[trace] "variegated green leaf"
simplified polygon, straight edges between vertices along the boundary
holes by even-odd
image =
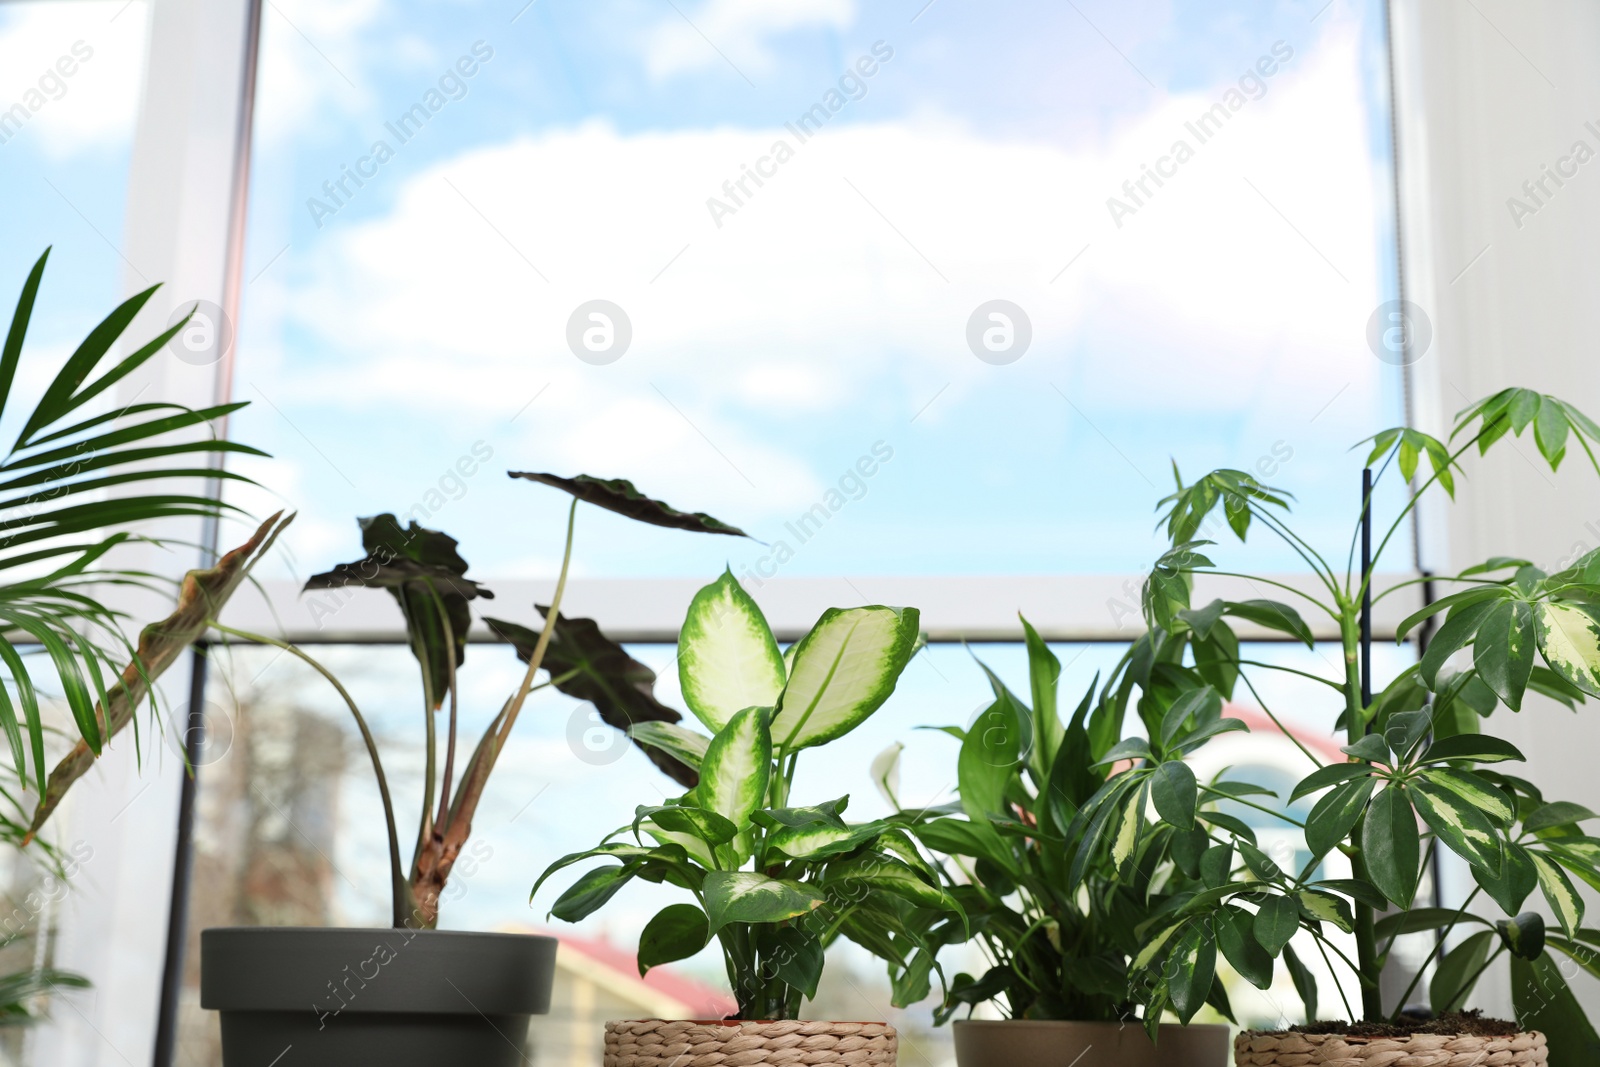
[[[692,834],[714,847],[732,840],[739,830],[729,819],[714,811],[689,805],[666,805],[653,807],[641,806],[637,808],[634,826],[636,835],[641,824],[647,819],[660,829],[677,833]]]
[[[856,827],[836,827],[822,821],[799,827],[781,827],[768,838],[768,845],[795,859],[812,859],[841,854],[853,850],[882,832],[884,824],[874,823]]]
[[[1538,604],[1534,613],[1538,647],[1548,665],[1569,683],[1590,694],[1600,693],[1600,624],[1588,611],[1570,604],[1546,601]]]
[[[870,607],[828,610],[798,644],[787,686],[783,690],[771,736],[782,749],[792,750],[821,744],[847,734],[881,706],[893,691],[899,677],[916,648],[920,615],[915,608]]]
[[[1216,943],[1199,923],[1189,927],[1176,941],[1165,969],[1168,993],[1173,1009],[1180,1021],[1186,1024],[1205,1002],[1211,991],[1217,952]]]
[[[629,737],[640,743],[663,750],[690,767],[698,771],[710,742],[710,738],[673,723],[657,721],[634,723],[628,730]]]
[[[1574,937],[1579,927],[1584,911],[1584,904],[1564,871],[1547,857],[1536,851],[1529,851],[1529,855],[1534,864],[1541,890],[1567,936]]]
[[[679,675],[683,696],[693,713],[713,732],[720,730],[737,712],[752,706],[774,707],[785,682],[784,662],[770,629],[760,609],[729,571],[700,590],[692,600],[679,637]]]
[[[772,747],[769,727],[771,708],[751,707],[736,713],[711,741],[700,769],[700,784],[685,797],[689,803],[714,811],[730,821],[741,831],[739,852],[748,856],[748,847],[743,844],[752,812],[763,805],[771,773]]]
[[[1352,909],[1342,898],[1329,894],[1313,891],[1300,891],[1297,895],[1301,910],[1318,920],[1331,923],[1348,933],[1353,931],[1354,921]]]
[[[1509,824],[1515,817],[1514,805],[1504,792],[1480,776],[1471,772],[1452,768],[1430,768],[1422,772],[1423,777],[1434,784],[1455,793],[1492,819],[1504,825]]]
[[[1143,785],[1129,792],[1129,798],[1120,812],[1112,841],[1111,858],[1120,871],[1132,858],[1145,823],[1145,808],[1148,792],[1148,785]]]
[[[821,906],[826,901],[810,887],[795,881],[771,878],[759,873],[735,871],[711,871],[705,876],[703,891],[708,919],[708,936],[730,923],[776,923],[806,914]]]
[[[1155,936],[1149,939],[1136,956],[1130,966],[1130,972],[1140,971],[1148,967],[1161,951],[1168,941],[1182,928],[1183,924],[1179,923],[1168,927]]]
[[[1487,816],[1457,793],[1424,780],[1414,780],[1409,790],[1412,801],[1417,811],[1444,844],[1474,866],[1496,875],[1501,871],[1502,855],[1500,838]]]
[[[895,858],[870,852],[829,864],[824,884],[841,889],[846,899],[861,899],[860,887],[885,890],[920,907],[949,910],[958,908],[953,898],[941,888],[931,885],[909,866]]]

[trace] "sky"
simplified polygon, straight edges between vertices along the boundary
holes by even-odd
[[[297,507],[283,578],[348,558],[358,516],[393,510],[454,534],[479,575],[548,576],[559,553],[561,496],[502,476],[515,468],[630,478],[650,494],[741,526],[762,543],[658,535],[594,511],[584,515],[575,574],[700,576],[753,565],[800,515],[822,505],[828,528],[782,564],[784,575],[1109,572],[1141,570],[1158,550],[1153,508],[1180,471],[1244,467],[1294,492],[1310,540],[1339,552],[1359,466],[1348,446],[1401,418],[1397,372],[1367,348],[1367,320],[1394,288],[1381,28],[1371,3],[1013,3],[733,3],[284,0],[266,9],[237,366],[235,434],[275,457],[238,466],[265,486],[236,498],[254,511]],[[146,13],[142,5],[21,3],[0,11],[0,102],[17,99],[79,39],[95,54],[0,152],[0,195],[33,206],[0,253],[0,285],[18,286],[38,248],[57,243],[36,342],[61,351],[116,301],[122,201]],[[631,340],[609,363],[573,351],[595,299],[622,309]],[[997,337],[1007,352],[982,348],[992,300],[1021,310]],[[1291,570],[1294,558],[1262,547],[1256,565]]]

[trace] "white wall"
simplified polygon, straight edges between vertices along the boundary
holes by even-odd
[[[1600,298],[1600,4],[1582,0],[1395,0],[1401,179],[1409,296],[1431,319],[1434,343],[1414,367],[1419,427],[1438,434],[1468,402],[1512,384],[1556,394],[1600,418]],[[1460,568],[1495,554],[1519,554],[1549,568],[1575,553],[1600,546],[1600,477],[1574,445],[1559,475],[1550,475],[1529,438],[1504,443],[1484,462],[1471,461],[1456,504],[1426,531],[1432,569]],[[1573,714],[1547,700],[1535,699],[1518,716],[1502,710],[1489,726],[1529,755],[1527,774],[1552,799],[1567,799],[1600,810],[1600,702]],[[1596,155],[1537,206],[1521,188],[1581,141]],[[1600,1014],[1600,984],[1580,975],[1579,992],[1591,1014]],[[1486,1007],[1507,1012],[1507,988],[1485,988]],[[1537,211],[1515,219],[1507,201],[1514,196]],[[1590,913],[1600,918],[1600,899],[1589,893]]]

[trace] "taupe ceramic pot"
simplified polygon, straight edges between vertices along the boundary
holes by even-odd
[[[959,1067],[1178,1067],[1227,1067],[1231,1052],[1227,1025],[1161,1025],[1158,1044],[1153,1044],[1138,1023],[1013,1020],[967,1020],[954,1023],[954,1043]]]

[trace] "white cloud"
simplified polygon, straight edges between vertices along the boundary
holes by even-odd
[[[747,75],[770,70],[776,60],[768,39],[779,34],[807,27],[829,27],[843,31],[854,24],[857,14],[855,0],[765,0],[757,4],[747,0],[708,0],[697,8],[667,15],[648,33],[645,44],[646,67],[657,79],[731,63]]]
[[[117,0],[96,0],[82,3],[39,3],[0,6],[0,112],[20,104],[32,112],[18,137],[36,138],[48,156],[59,158],[90,151],[100,152],[131,140],[141,91],[146,39],[146,3]]]
[[[266,333],[314,339],[315,362],[257,345],[248,371],[285,410],[336,403],[352,430],[365,416],[418,417],[449,442],[504,431],[510,453],[633,477],[668,497],[745,516],[790,513],[811,503],[827,479],[793,431],[817,420],[904,420],[946,386],[924,425],[962,416],[958,399],[1006,375],[1024,389],[1082,382],[1113,404],[1136,396],[1138,411],[1241,411],[1304,402],[1307,417],[1344,386],[1369,395],[1381,370],[1362,340],[1382,267],[1353,32],[1338,31],[1294,59],[1119,230],[1105,201],[1166,151],[1223,88],[1173,98],[1088,148],[989,140],[965,128],[933,122],[831,126],[802,145],[786,130],[706,129],[627,134],[597,122],[473,150],[416,172],[395,189],[393,208],[377,218],[336,217],[295,271],[280,271],[262,284],[287,286],[256,304],[283,322]],[[978,362],[965,347],[965,322],[977,304],[1000,296],[1024,306],[1033,321],[1034,346],[1021,362],[1000,370]],[[618,302],[632,319],[634,344],[619,362],[598,368],[575,360],[564,344],[567,318],[579,304],[598,297]],[[783,138],[797,151],[758,187],[748,180],[738,208],[717,227],[706,204]],[[539,394],[509,431],[506,422]]]

